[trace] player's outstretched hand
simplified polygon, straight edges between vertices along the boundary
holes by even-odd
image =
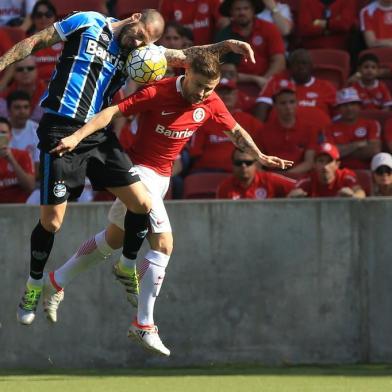
[[[62,139],[61,139],[58,145],[49,152],[53,154],[57,154],[61,156],[65,153],[74,150],[77,145],[78,145],[79,141],[77,137],[73,135],[71,135]]]
[[[274,156],[265,156],[259,161],[265,166],[275,168],[284,169],[282,170],[292,167],[294,162],[289,160],[285,160]]]
[[[228,44],[231,51],[245,56],[245,60],[246,60],[250,59],[252,63],[256,63],[254,52],[250,45],[246,42],[238,40],[231,39],[227,40],[226,39],[227,45]]]

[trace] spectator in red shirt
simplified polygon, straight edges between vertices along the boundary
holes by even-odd
[[[389,110],[392,105],[392,99],[391,94],[386,84],[378,79],[379,69],[379,60],[377,56],[371,53],[368,53],[361,56],[358,63],[358,72],[359,80],[353,83],[352,85],[357,91],[362,103],[362,109],[384,109]]]
[[[231,23],[217,34],[216,41],[222,41],[229,38],[237,39],[248,42],[252,47],[255,53],[256,63],[247,62],[236,55],[228,55],[226,60],[238,64],[239,80],[240,83],[250,83],[257,94],[271,76],[281,71],[285,68],[285,46],[281,34],[275,25],[269,22],[263,20],[257,19],[256,14],[262,11],[263,6],[259,0],[224,0],[220,7],[221,14],[231,18]]]
[[[192,171],[224,171],[231,172],[232,168],[231,156],[233,151],[233,144],[228,136],[224,133],[224,129],[217,127],[213,121],[209,121],[204,125],[193,135],[191,140],[190,155],[193,160]],[[221,79],[215,90],[236,121],[247,130],[254,140],[257,134],[261,132],[263,125],[256,118],[249,114],[236,110],[237,105],[238,93],[236,82],[232,79],[221,78]]]
[[[334,145],[329,143],[323,143],[316,148],[315,155],[314,167],[313,171],[303,178],[298,181],[296,185],[296,189],[290,192],[289,197],[336,197],[334,196],[362,198],[365,197],[365,193],[358,183],[355,173],[348,169],[340,169],[340,156],[338,148]]]
[[[257,99],[254,114],[262,121],[266,121],[273,105],[272,96],[273,86],[280,80],[289,79],[296,85],[296,93],[299,106],[321,109],[329,118],[332,112],[336,94],[336,88],[328,81],[317,78],[313,76],[313,63],[310,55],[308,51],[304,49],[297,49],[291,53],[288,59],[288,70],[282,72],[274,76],[269,80]]]
[[[392,156],[388,153],[383,152],[375,155],[372,159],[371,164],[371,168],[373,179],[373,196],[392,196]]]
[[[360,13],[360,25],[367,47],[392,47],[392,0],[377,0],[379,1],[374,1],[362,9]]]
[[[276,112],[276,116],[272,116],[265,124],[261,133],[256,136],[256,142],[259,148],[266,153],[280,155],[287,159],[294,161],[294,166],[287,172],[296,173],[304,173],[312,169],[314,157],[314,150],[317,143],[320,130],[314,123],[311,118],[307,117],[306,112],[301,112],[297,106],[296,89],[295,84],[288,80],[280,80],[273,87],[273,101]]]
[[[162,0],[160,4],[160,11],[166,21],[175,21],[186,27],[191,29],[193,31],[194,45],[200,45],[212,43],[214,32],[228,23],[219,12],[220,0]]]
[[[338,146],[342,160],[342,166],[352,169],[368,169],[372,157],[381,151],[381,142],[380,137],[381,132],[380,125],[377,121],[360,117],[361,101],[356,90],[351,87],[338,91],[336,99],[337,110],[340,114],[339,118],[330,125],[326,130],[326,139],[332,143]]]
[[[291,179],[278,174],[258,170],[258,166],[255,160],[248,154],[237,148],[233,151],[232,158],[232,167],[233,175],[223,181],[219,186],[217,192],[217,198],[224,199],[263,199],[279,197],[286,197],[293,189],[295,185],[295,181]]]
[[[52,73],[59,58],[64,44],[60,42],[50,47],[39,50],[34,53],[35,56],[38,74],[38,78],[41,79],[47,83],[50,80]],[[33,34],[43,30],[52,25],[57,20],[57,13],[56,9],[50,1],[44,0],[38,0],[34,6],[32,12],[32,19],[33,27],[30,33]]]
[[[351,30],[357,23],[357,4],[356,0],[302,0],[299,7],[298,20],[299,33],[303,47],[310,49],[322,48],[339,49],[348,50],[348,44],[349,34]]]
[[[11,125],[7,119],[3,117],[0,117],[0,203],[24,203],[34,188],[35,183],[33,163],[28,151],[20,150],[11,148],[7,145],[11,139]]]

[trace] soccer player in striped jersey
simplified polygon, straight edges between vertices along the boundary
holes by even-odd
[[[128,335],[149,349],[164,355],[170,355],[170,350],[165,347],[160,339],[153,318],[154,305],[162,284],[173,247],[173,240],[170,222],[163,201],[169,185],[173,163],[183,147],[195,132],[207,121],[211,121],[224,131],[233,143],[264,165],[284,169],[291,166],[292,162],[265,155],[259,151],[249,134],[237,123],[214,90],[220,79],[220,69],[218,57],[206,52],[203,56],[195,57],[183,76],[166,79],[146,87],[115,105],[104,109],[77,132],[61,140],[53,152],[64,154],[72,153],[82,140],[108,125],[114,116],[128,116],[139,112],[139,129],[135,142],[131,148],[131,159],[135,165],[133,169],[140,177],[152,198],[152,207],[149,219],[151,229],[148,238],[151,247],[136,270],[136,260],[127,260],[122,256],[113,269],[115,276],[126,286],[129,301],[137,307],[137,316],[130,326]],[[103,260],[116,248],[122,244],[126,206],[118,198],[114,203],[109,214],[110,224],[104,236],[101,232],[84,243],[72,258],[62,267],[49,275],[50,279],[49,286],[45,285],[44,301],[48,303],[47,311],[56,317],[57,306],[59,302],[56,297],[63,291],[63,287],[77,274]],[[99,249],[91,245],[94,240],[100,243]]]
[[[41,208],[39,221],[31,235],[30,275],[26,284],[25,292],[18,307],[17,316],[20,323],[28,325],[33,322],[37,305],[42,292],[44,268],[50,254],[56,233],[61,227],[69,197],[76,198],[82,192],[86,174],[95,189],[107,189],[120,199],[128,208],[124,222],[125,233],[123,251],[125,259],[135,258],[147,229],[151,200],[138,176],[132,169],[132,164],[122,150],[114,134],[108,130],[101,130],[85,140],[70,154],[63,156],[54,156],[48,152],[64,137],[71,134],[101,110],[109,105],[113,96],[127,78],[124,67],[127,56],[132,48],[154,42],[160,38],[164,28],[163,18],[156,10],[148,9],[132,14],[128,19],[118,20],[93,12],[76,12],[47,28],[18,43],[0,58],[0,72],[9,65],[43,48],[64,40],[64,47],[41,104],[45,112],[37,131],[40,141]],[[239,41],[228,41],[204,47],[221,55],[231,50],[250,56],[254,60],[250,46]],[[185,66],[188,58],[200,52],[200,46],[183,50],[166,50],[165,55],[170,66]]]

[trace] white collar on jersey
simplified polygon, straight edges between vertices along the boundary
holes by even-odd
[[[181,84],[183,77],[184,79],[184,75],[180,75],[176,80],[176,88],[177,92],[179,92],[183,97],[184,93],[183,95],[182,82]]]

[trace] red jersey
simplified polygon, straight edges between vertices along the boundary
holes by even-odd
[[[302,162],[304,158],[304,155],[307,150],[312,150],[317,146],[319,128],[313,123],[308,120],[306,116],[301,115],[301,111],[298,109],[296,122],[293,127],[287,128],[282,126],[277,116],[271,116],[264,125],[262,132],[258,134],[255,141],[262,152],[268,155],[279,156],[280,158],[294,161],[294,165]]]
[[[338,192],[344,187],[352,188],[355,186],[359,185],[357,179],[356,174],[352,170],[348,169],[337,169],[336,174],[335,180],[330,184],[322,184],[319,180],[316,172],[314,170],[308,175],[298,180],[295,188],[300,188],[307,192],[309,197],[332,197],[337,196]]]
[[[392,38],[392,6],[388,7],[381,6],[378,1],[374,1],[365,7],[360,11],[360,26],[362,31],[372,31],[377,39],[388,39]]]
[[[233,143],[228,136],[223,133],[225,129],[216,125],[211,119],[204,125],[200,129],[192,138],[191,142],[190,155],[198,158],[193,166],[193,170],[206,169],[220,169],[228,172],[232,172],[232,164],[231,157],[234,147]],[[253,138],[262,131],[263,124],[250,114],[242,112],[234,112],[233,117]]]
[[[238,67],[238,72],[243,73],[259,75],[264,75],[269,67],[272,56],[278,54],[285,54],[285,45],[281,35],[277,27],[273,23],[258,19],[254,19],[253,31],[249,37],[242,37],[242,40],[249,43],[254,51],[256,63],[249,61],[245,62],[243,57]],[[239,28],[235,25],[232,25],[232,31],[240,36]]]
[[[241,184],[239,180],[232,176],[224,180],[219,186],[217,192],[217,198],[226,199],[231,199],[235,200],[240,199],[264,199],[278,197],[285,197],[295,186],[295,180],[270,172],[263,172],[257,171],[251,184],[246,188]]]
[[[234,128],[236,122],[219,97],[214,91],[203,103],[191,104],[183,98],[181,82],[183,76],[175,78],[167,78],[148,86],[121,101],[118,106],[120,111],[126,116],[139,113],[139,126],[135,140],[130,150],[130,155],[133,163],[147,166],[163,176],[170,176],[174,161],[185,144],[198,129],[210,119],[225,130],[230,130]]]
[[[328,6],[324,5],[321,0],[301,0],[298,15],[298,20],[299,34],[303,47],[309,49],[327,48],[334,49],[347,49],[347,40],[351,30],[357,23],[357,0],[335,0]],[[316,26],[312,23],[317,19],[328,19],[328,27],[327,34],[321,26]]]
[[[18,179],[11,164],[4,158],[0,158],[0,203],[24,203],[27,199],[29,195],[20,187]],[[24,171],[29,174],[34,174],[33,163],[28,151],[13,149],[11,151],[16,160]]]
[[[381,109],[387,107],[392,106],[392,98],[388,88],[383,81],[375,80],[373,86],[368,87],[364,85],[361,81],[351,84],[357,91],[360,98],[362,102],[362,109]]]
[[[326,139],[329,142],[336,145],[342,145],[357,141],[364,140],[371,141],[380,140],[381,134],[381,128],[379,122],[371,119],[359,118],[356,123],[352,124],[345,123],[338,120],[330,124],[327,128],[325,133]],[[342,166],[352,169],[368,169],[370,165],[370,159],[363,160],[353,157],[347,156],[341,158]]]
[[[222,17],[219,12],[220,0],[161,0],[160,11],[166,21],[175,21],[189,28],[193,31],[194,41],[194,45],[199,45],[210,44],[213,40],[214,33],[216,29],[217,20]]]
[[[288,71],[284,71],[274,76],[267,82],[256,101],[257,102],[262,102],[272,106],[273,102],[272,98],[273,92],[273,86],[278,85],[280,80],[286,80],[290,79],[296,86],[296,95],[299,106],[310,107],[316,107],[324,111],[329,116],[331,115],[336,97],[336,88],[328,81],[312,77],[308,83],[304,84],[298,84],[292,79],[291,79]]]
[[[56,64],[61,54],[63,47],[63,43],[57,43],[50,47],[44,48],[34,53],[34,55],[36,62],[38,74],[38,79],[41,79],[47,82],[50,80]]]

